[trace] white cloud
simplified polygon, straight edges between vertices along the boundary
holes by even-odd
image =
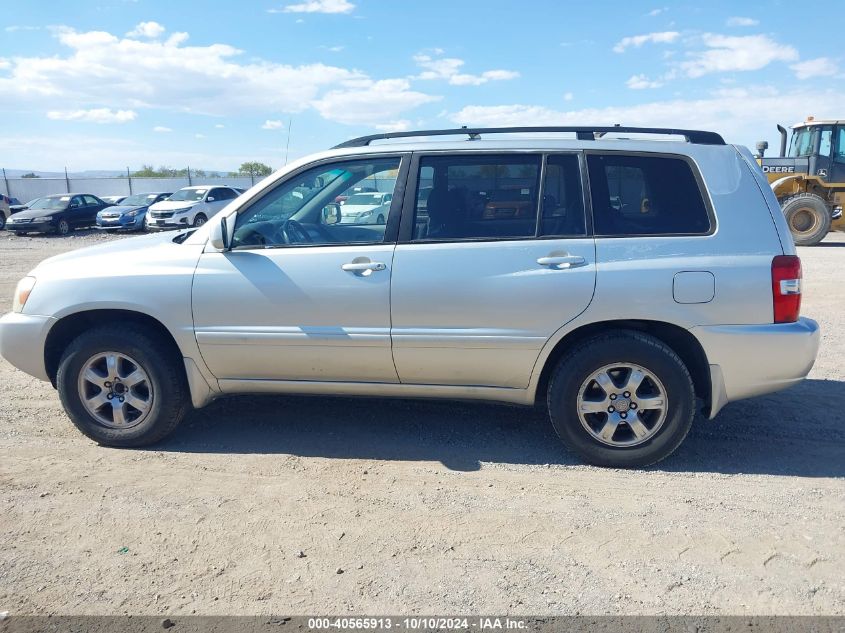
[[[154,128],[153,126],[153,131],[159,133],[167,133],[172,132],[172,129],[168,127],[164,126],[155,126]]]
[[[652,10],[647,13],[647,16],[651,17],[655,17],[667,11],[669,7],[662,7],[660,8],[656,8]]]
[[[774,122],[788,123],[805,118],[808,101],[804,91],[780,92],[767,86],[752,86],[744,89],[724,89],[702,99],[679,99],[644,103],[632,106],[619,106],[570,110],[557,110],[542,106],[521,104],[490,106],[469,105],[446,116],[456,124],[475,126],[565,125],[583,125],[585,121],[597,125],[649,126],[706,129],[722,133],[729,142],[737,142],[752,145],[757,139],[774,137]],[[814,116],[819,119],[841,117],[841,107],[845,100],[845,90],[818,91],[813,97]],[[759,115],[765,111],[765,118]]]
[[[563,96],[564,101],[569,101],[573,100],[574,96],[575,95],[571,92],[566,92]]]
[[[311,13],[340,14],[349,13],[354,10],[355,4],[346,0],[308,0],[302,3],[287,5],[280,9],[271,9],[270,12],[299,13]]]
[[[439,99],[438,97],[411,90],[409,81],[402,79],[384,79],[386,80],[357,82],[356,86],[346,90],[337,90],[328,92],[321,99],[314,101],[313,105],[324,118],[347,124],[380,125],[387,121],[395,121],[399,113]]]
[[[397,132],[406,131],[410,129],[411,122],[407,120],[403,119],[383,124],[378,124],[374,126],[377,130],[384,132]]]
[[[162,25],[154,21],[147,21],[145,22],[141,22],[131,31],[126,34],[127,37],[141,37],[154,39],[159,37],[167,30]]]
[[[12,65],[11,61],[5,58],[0,58],[0,70],[10,68]]]
[[[137,112],[130,110],[120,110],[114,111],[108,108],[96,108],[87,110],[55,110],[47,112],[47,117],[52,120],[73,121],[80,121],[104,124],[109,123],[125,123],[134,120],[137,116]]]
[[[613,48],[613,52],[621,53],[631,47],[638,48],[647,43],[671,43],[677,40],[681,33],[674,31],[664,31],[625,37],[616,44]]]
[[[4,31],[9,33],[23,31],[33,31],[38,30],[42,27],[37,26],[17,25],[12,25],[4,27]]]
[[[217,129],[221,129],[225,128],[225,125],[221,124],[215,124],[215,126],[213,126]]]
[[[798,53],[795,48],[779,43],[764,35],[736,36],[727,36],[718,34],[706,33],[701,37],[708,50],[690,53],[690,60],[678,64],[688,77],[694,78],[715,72],[750,71],[762,68],[775,61],[794,61],[798,59]]]
[[[205,139],[206,137],[205,135],[198,133],[194,135],[196,139]]]
[[[283,121],[279,120],[266,120],[261,127],[266,130],[273,130],[280,129],[284,126]]]
[[[645,74],[637,74],[639,75],[634,75],[627,80],[626,84],[628,88],[637,90],[642,89],[649,89],[661,87],[664,83],[654,80],[650,80]]]
[[[427,54],[418,54],[413,57],[414,62],[424,71],[412,79],[425,80],[447,80],[450,85],[480,85],[492,81],[510,80],[520,77],[518,72],[509,70],[497,69],[485,71],[478,75],[469,74],[459,72],[465,63],[463,59],[437,57]],[[443,52],[437,48],[434,55],[438,55]]]
[[[150,109],[219,116],[249,113],[296,113],[310,108],[316,102],[323,103],[321,111],[329,116],[341,112],[339,120],[351,118],[342,115],[343,105],[325,106],[323,98],[328,90],[341,94],[360,85],[371,86],[379,81],[358,70],[317,63],[296,66],[257,59],[242,60],[242,51],[228,44],[186,45],[187,33],[179,33],[157,39],[122,38],[103,31],[80,32],[66,27],[54,29],[54,35],[67,52],[49,56],[18,56],[9,60],[10,65],[0,77],[0,91],[6,98],[0,101],[0,111],[41,106],[47,109],[60,100],[68,110],[86,110],[107,105],[113,109],[134,111]],[[388,97],[390,117],[376,122],[398,120],[403,113],[395,109],[403,103],[421,103],[434,98],[405,88]]]
[[[803,80],[818,77],[832,76],[838,74],[838,64],[833,60],[826,57],[821,57],[814,59],[808,60],[791,65],[790,67],[795,73],[797,78]]]
[[[753,18],[737,16],[727,18],[726,25],[730,27],[742,27],[755,26],[759,24],[759,20]]]

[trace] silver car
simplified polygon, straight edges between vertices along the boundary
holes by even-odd
[[[17,285],[13,312],[0,318],[0,354],[16,367],[55,386],[68,415],[81,432],[101,444],[128,447],[152,444],[169,435],[188,411],[230,394],[318,394],[476,399],[545,406],[562,442],[589,463],[619,467],[645,466],[668,456],[684,439],[697,412],[712,419],[726,403],[782,389],[803,380],[814,363],[819,340],[818,324],[800,316],[801,266],[778,203],[750,153],[709,132],[634,128],[502,128],[396,133],[359,138],[286,167],[235,200],[202,227],[171,234],[145,236],[83,249],[45,260]],[[357,184],[393,194],[385,224],[343,223],[335,198]]]

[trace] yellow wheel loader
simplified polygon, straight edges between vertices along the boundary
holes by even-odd
[[[776,126],[781,135],[780,156],[767,158],[763,156],[769,144],[764,141],[757,143],[758,161],[780,203],[796,245],[814,245],[819,243],[830,230],[845,230],[845,221],[842,216],[842,210],[845,203],[845,120],[816,120],[809,116],[806,121],[793,126],[791,139],[787,145],[787,130],[780,125]]]

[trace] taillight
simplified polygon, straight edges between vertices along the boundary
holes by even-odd
[[[799,318],[801,299],[802,273],[800,257],[792,255],[780,255],[773,258],[771,270],[774,316],[774,323],[787,323],[796,322]]]

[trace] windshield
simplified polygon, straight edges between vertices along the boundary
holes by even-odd
[[[380,204],[383,196],[382,194],[356,194],[347,199],[346,204],[349,205],[375,205]]]
[[[803,127],[795,130],[792,136],[790,147],[788,154],[789,157],[806,157],[814,154],[817,142],[819,127]]]
[[[30,206],[30,209],[38,210],[51,209],[63,209],[67,207],[70,201],[70,196],[61,196],[59,197],[48,197],[39,199]]]
[[[207,190],[208,189],[183,189],[176,192],[167,199],[170,201],[198,201],[202,200]]]
[[[154,202],[156,198],[159,194],[154,193],[152,194],[135,194],[124,199],[121,204],[127,206],[137,206],[148,205]]]

